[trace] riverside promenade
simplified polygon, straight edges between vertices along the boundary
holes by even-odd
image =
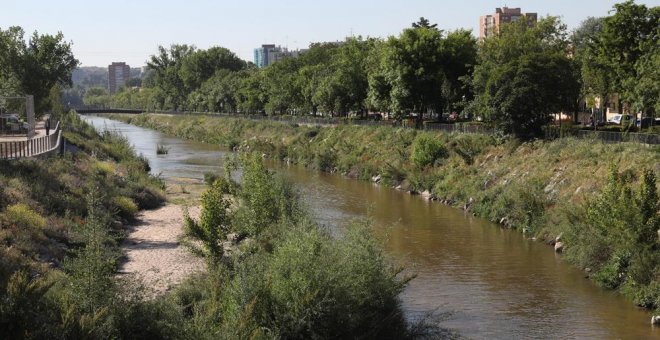
[[[45,116],[35,123],[34,135],[30,138],[25,134],[0,134],[0,159],[14,159],[37,156],[55,151],[60,145],[61,141],[61,130],[58,122],[52,122],[52,120],[48,135],[46,129],[46,121],[49,116]]]

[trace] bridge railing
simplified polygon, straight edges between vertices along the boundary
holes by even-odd
[[[10,160],[29,157],[33,157],[50,153],[58,149],[62,141],[62,133],[59,122],[57,122],[56,126],[51,135],[48,135],[21,141],[0,141],[0,159]]]

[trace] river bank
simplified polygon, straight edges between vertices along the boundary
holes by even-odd
[[[137,116],[112,116],[137,125],[153,128],[177,136],[226,146],[235,149],[259,151],[268,157],[365,180],[378,180],[383,184],[414,192],[425,192],[457,207],[466,208],[474,214],[522,231],[529,237],[536,237],[553,242],[560,234],[568,260],[593,273],[606,266],[585,255],[582,246],[571,238],[575,236],[574,226],[586,223],[585,211],[588,203],[600,195],[607,185],[611,166],[616,166],[619,174],[631,173],[635,183],[641,182],[641,169],[650,169],[657,174],[660,170],[659,149],[635,144],[608,145],[598,141],[565,139],[549,142],[521,143],[517,141],[481,135],[458,135],[387,128],[342,126],[321,128],[269,122],[256,122],[225,118],[195,117],[169,117],[165,115],[141,115]],[[639,289],[625,287],[624,291],[640,304]],[[652,287],[643,299],[653,300],[657,278],[645,287]],[[440,142],[438,146],[422,145],[427,137]],[[421,153],[421,161],[414,161],[414,152]],[[431,161],[423,160],[429,151]],[[611,250],[617,250],[616,245],[611,245]]]
[[[123,136],[109,131],[98,133],[72,113],[60,118],[68,146],[64,155],[0,162],[0,297],[0,337],[13,338],[79,338],[83,336],[101,338],[118,336],[136,325],[132,319],[139,306],[139,284],[130,276],[116,280],[115,275],[123,255],[119,244],[126,236],[126,225],[133,222],[139,210],[152,209],[161,205],[165,199],[162,182],[149,174],[148,162],[135,154]]]

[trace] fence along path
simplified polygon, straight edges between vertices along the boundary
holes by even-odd
[[[57,124],[52,134],[48,135],[21,141],[0,141],[0,159],[9,160],[36,156],[49,153],[59,148],[62,139],[61,134],[62,132],[58,121]]]

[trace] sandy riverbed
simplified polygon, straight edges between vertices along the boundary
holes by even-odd
[[[169,203],[159,209],[140,212],[137,217],[137,221],[131,228],[128,237],[121,246],[126,252],[127,260],[120,268],[121,273],[137,275],[149,289],[153,289],[156,294],[162,294],[181,282],[192,273],[204,270],[204,260],[190,253],[183,245],[179,244],[178,239],[183,231],[183,214],[181,206]],[[199,215],[199,207],[189,209],[191,216],[195,217]]]

